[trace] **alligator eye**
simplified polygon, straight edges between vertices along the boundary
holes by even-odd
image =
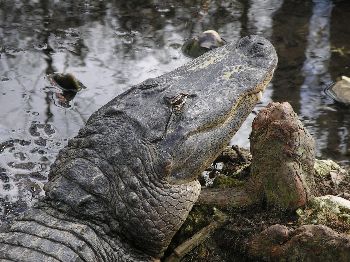
[[[172,106],[172,109],[176,111],[180,111],[184,105],[186,101],[189,94],[184,93],[180,93],[171,98],[167,98],[168,103]]]

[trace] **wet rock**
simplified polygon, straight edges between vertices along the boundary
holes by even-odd
[[[326,94],[337,102],[338,102],[345,105],[350,105],[350,78],[345,76],[342,76],[340,80],[338,81],[333,85],[331,85],[324,90]]]
[[[2,189],[5,191],[9,191],[11,188],[12,187],[14,186],[10,184],[3,184]]]
[[[13,151],[15,147],[16,144],[19,144],[21,146],[26,146],[31,144],[31,142],[29,141],[17,139],[12,139],[5,141],[1,143],[0,144],[0,153],[4,152],[6,150]]]
[[[261,110],[253,122],[251,137],[251,152],[253,158],[251,168],[251,178],[249,182],[249,193],[258,201],[265,201],[269,206],[273,206],[283,210],[287,209],[291,210],[295,210],[299,207],[304,206],[307,202],[314,195],[313,189],[315,186],[314,177],[315,143],[313,138],[304,127],[293,110],[290,104],[286,103],[271,103],[265,108]]]
[[[0,76],[0,81],[5,82],[5,81],[9,81],[10,79],[8,77],[2,76],[1,78]]]
[[[7,140],[9,141],[2,142],[0,145],[0,153],[4,152],[6,149],[13,147],[14,143],[13,140]]]
[[[17,143],[22,146],[27,146],[31,144],[31,142],[29,141],[19,139],[15,139],[14,142]]]
[[[195,58],[211,50],[224,45],[226,43],[225,42],[216,31],[212,30],[207,30],[200,35],[192,38],[186,41],[183,46],[182,49],[183,53],[187,56]]]
[[[248,252],[250,256],[256,259],[268,261],[321,261],[325,262],[344,261],[350,261],[350,237],[344,234],[340,234],[325,226],[321,225],[305,225],[293,230],[281,225],[273,225],[252,238],[248,245]]]
[[[23,161],[28,158],[26,156],[23,152],[17,152],[13,154],[15,158],[20,159],[18,160]]]

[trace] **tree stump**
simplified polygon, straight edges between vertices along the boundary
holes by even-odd
[[[250,139],[251,143],[252,162],[251,167],[251,176],[248,186],[249,195],[258,202],[266,201],[267,205],[276,207],[285,210],[293,210],[305,205],[308,200],[313,197],[313,189],[315,185],[314,179],[315,143],[313,138],[304,127],[289,103],[286,102],[282,103],[270,103],[267,107],[260,111],[254,120],[252,126],[252,131]]]

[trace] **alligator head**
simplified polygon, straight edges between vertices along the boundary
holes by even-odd
[[[277,58],[274,48],[267,40],[257,36],[244,37],[235,44],[230,44],[215,51],[208,53],[178,69],[155,79],[148,79],[109,104],[106,109],[110,112],[122,112],[126,115],[142,125],[147,137],[147,141],[152,144],[167,162],[168,167],[165,172],[161,172],[161,177],[172,183],[184,183],[188,181],[192,181],[211,163],[227,144],[259,100],[261,93],[270,81],[277,63]]]
[[[59,155],[51,170],[49,181],[45,188],[48,198],[68,206],[76,213],[95,221],[100,220],[109,225],[111,231],[122,237],[133,247],[153,257],[161,256],[175,233],[184,221],[200,193],[200,187],[197,178],[224,148],[259,100],[260,95],[271,79],[277,64],[277,56],[272,44],[262,37],[250,36],[207,53],[183,66],[171,72],[154,79],[148,79],[115,98],[92,115],[86,125]]]

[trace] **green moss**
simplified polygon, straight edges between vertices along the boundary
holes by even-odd
[[[242,181],[231,177],[225,176],[227,175],[223,175],[219,174],[215,179],[213,183],[213,187],[218,188],[230,188],[240,186],[241,186],[245,183]]]
[[[350,201],[337,196],[329,195],[320,197],[316,197],[310,201],[306,209],[304,210],[300,209],[296,210],[299,217],[299,222],[301,225],[310,224],[322,224],[328,226],[332,228],[339,229],[342,231],[350,231]]]
[[[328,176],[332,170],[338,170],[342,169],[338,164],[331,160],[320,160],[316,159],[315,162],[314,167],[316,175],[321,176]]]

